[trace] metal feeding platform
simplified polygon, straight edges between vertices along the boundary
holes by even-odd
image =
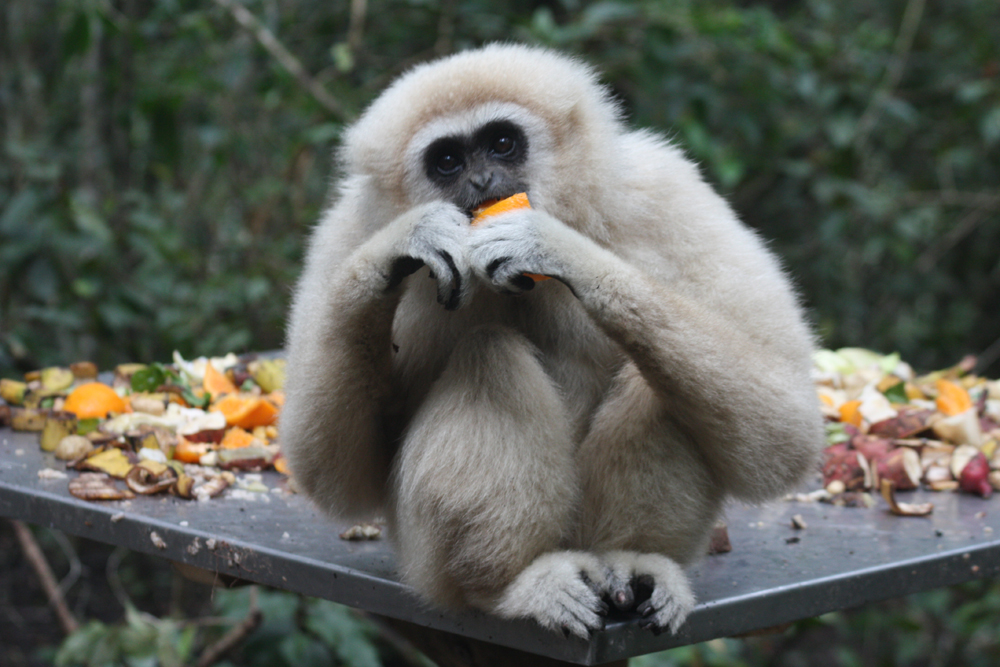
[[[69,495],[66,479],[41,479],[37,473],[44,468],[64,469],[64,464],[39,450],[38,433],[18,433],[5,428],[0,429],[0,516],[21,520],[278,588],[327,599],[390,618],[563,661],[589,666],[716,638],[736,635],[875,601],[1000,573],[1000,497],[989,500],[952,493],[912,492],[912,499],[934,502],[934,512],[928,517],[891,516],[882,500],[872,509],[836,507],[828,504],[779,501],[758,507],[731,506],[726,517],[733,551],[706,557],[689,570],[699,604],[679,633],[656,636],[638,626],[638,619],[610,619],[606,629],[586,641],[548,632],[529,622],[509,622],[477,612],[447,613],[425,605],[396,577],[394,552],[387,541],[348,542],[337,536],[349,526],[326,519],[303,497],[287,492],[281,474],[265,473],[262,478],[270,493],[226,493],[205,503],[166,496],[141,496],[130,501],[88,502]],[[795,514],[801,515],[807,527],[798,531],[790,525]]]

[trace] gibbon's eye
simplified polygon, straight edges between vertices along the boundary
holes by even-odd
[[[516,141],[512,137],[504,135],[495,138],[490,149],[497,155],[506,155],[513,151],[516,145]]]
[[[489,157],[498,159],[505,163],[518,164],[524,161],[527,155],[528,140],[522,129],[513,122],[502,120],[488,123],[477,132],[473,142],[475,146]]]
[[[455,174],[462,168],[463,164],[461,157],[454,153],[449,152],[438,156],[435,166],[439,174],[446,176],[450,176]]]
[[[424,164],[427,176],[433,180],[449,180],[461,172],[466,163],[465,149],[461,140],[454,137],[444,137],[431,144],[424,153]]]

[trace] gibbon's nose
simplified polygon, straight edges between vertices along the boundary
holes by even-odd
[[[476,189],[481,191],[485,190],[489,187],[493,180],[494,175],[492,171],[486,171],[484,172],[478,172],[470,176],[469,180]]]

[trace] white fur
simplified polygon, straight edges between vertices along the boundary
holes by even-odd
[[[417,68],[392,85],[346,135],[344,172],[335,201],[315,230],[290,317],[287,399],[280,421],[282,444],[299,487],[331,514],[362,516],[385,510],[391,522],[403,579],[443,606],[472,606],[585,636],[600,626],[600,594],[628,607],[632,583],[652,579],[652,598],[640,605],[655,629],[677,630],[695,602],[680,566],[704,554],[711,528],[728,496],[757,502],[787,492],[811,467],[822,443],[821,422],[809,375],[812,340],[793,292],[776,260],[676,148],[651,133],[630,131],[589,67],[549,51],[516,46],[490,46]],[[438,201],[424,174],[421,151],[442,134],[468,133],[501,117],[522,127],[531,145],[523,172],[533,208],[498,216],[470,229],[454,205]],[[390,290],[393,265],[409,256],[429,265]],[[523,272],[556,276],[523,293]],[[441,307],[461,278],[462,288],[454,312]],[[441,262],[446,251],[456,269]]]

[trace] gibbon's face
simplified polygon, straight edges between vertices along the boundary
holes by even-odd
[[[425,175],[439,195],[467,212],[471,212],[486,201],[503,199],[527,189],[526,166],[529,144],[526,132],[513,119],[490,120],[467,134],[447,134],[434,140],[424,149],[422,157]]]

